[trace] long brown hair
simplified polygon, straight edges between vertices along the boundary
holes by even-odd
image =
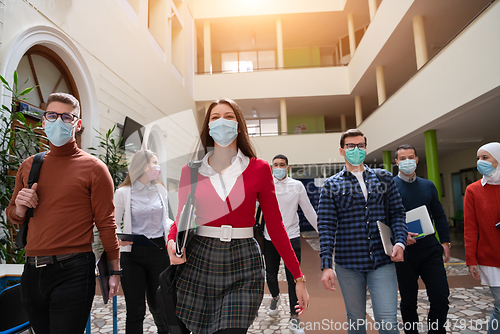
[[[249,138],[246,122],[240,107],[232,99],[221,99],[212,102],[208,109],[202,126],[202,130],[200,136],[201,143],[203,147],[203,156],[198,156],[199,160],[210,151],[214,149],[214,140],[209,134],[209,128],[208,124],[210,120],[211,111],[216,105],[225,104],[231,107],[235,114],[238,126],[237,146],[245,156],[252,158],[257,158],[255,150]]]
[[[130,186],[139,178],[143,175],[146,167],[150,162],[152,157],[157,155],[156,153],[145,149],[146,150],[141,150],[135,153],[132,158],[130,165],[128,169],[129,171],[125,179],[119,186],[119,188],[126,186]],[[151,182],[155,183],[160,183],[162,179],[158,178]]]

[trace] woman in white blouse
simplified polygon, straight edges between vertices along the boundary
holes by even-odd
[[[159,177],[161,171],[156,154],[148,150],[141,150],[133,155],[129,168],[129,172],[125,180],[116,191],[114,200],[115,208],[115,216],[119,233],[123,225],[123,233],[143,235],[155,243],[148,246],[136,245],[126,241],[121,241],[121,260],[122,276],[121,281],[126,303],[126,334],[143,333],[143,322],[146,311],[145,297],[147,298],[149,309],[152,314],[159,334],[169,333],[156,302],[156,291],[159,284],[158,280],[159,274],[169,266],[169,259],[165,246],[167,236],[172,222],[168,217],[167,192]]]

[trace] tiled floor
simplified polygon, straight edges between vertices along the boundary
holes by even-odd
[[[475,333],[486,333],[486,325],[493,308],[493,300],[488,287],[475,286],[470,288],[456,287],[450,289],[450,309],[448,314],[449,324],[448,333],[466,334]],[[271,334],[291,333],[288,328],[289,312],[289,302],[287,294],[281,294],[281,303],[279,307],[279,314],[275,317],[267,316],[267,309],[270,303],[271,295],[265,294],[263,301],[259,310],[258,316],[248,332],[252,334],[260,333]],[[112,304],[103,305],[101,296],[96,296],[92,310],[92,320],[91,333],[112,333]],[[422,326],[418,332],[427,333],[425,321],[429,306],[425,290],[419,290],[418,297],[418,312]],[[458,258],[452,258],[446,266],[448,277],[469,275],[467,268],[463,260]],[[118,296],[118,333],[125,333],[125,304],[123,296]],[[305,232],[305,239],[316,256],[319,251],[319,240],[316,232]],[[144,324],[144,333],[156,333],[156,328],[151,315],[148,311]],[[373,311],[371,307],[371,302],[368,298],[367,307],[367,313],[373,320]],[[279,274],[279,281],[286,281],[283,264]],[[398,311],[398,321],[402,320]],[[314,302],[314,294],[310,298]]]

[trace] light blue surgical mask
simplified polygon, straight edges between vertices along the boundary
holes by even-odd
[[[286,177],[286,168],[275,168],[272,170],[274,177],[275,177],[279,180],[280,180]]]
[[[213,121],[209,123],[209,134],[214,140],[217,144],[223,147],[226,147],[234,141],[238,134],[238,124],[236,121],[228,120],[223,118],[219,118],[218,120]]]
[[[353,166],[358,166],[362,164],[366,156],[366,150],[364,149],[361,150],[357,147],[351,150],[345,150],[345,153],[347,161]]]
[[[407,159],[405,160],[399,161],[398,166],[400,171],[405,174],[408,175],[409,175],[413,174],[417,167],[417,165],[416,160],[411,159]]]
[[[478,160],[477,163],[477,169],[479,172],[480,173],[485,176],[490,176],[495,170],[494,166],[493,168],[491,162],[484,160]]]
[[[62,146],[68,142],[72,137],[73,128],[73,124],[69,123],[64,123],[60,117],[54,122],[50,122],[45,119],[45,132],[49,140],[53,145],[58,147]]]

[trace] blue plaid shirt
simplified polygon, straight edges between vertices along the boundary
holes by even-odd
[[[405,219],[405,209],[392,176],[389,172],[385,173],[383,182],[380,182],[374,171],[366,166],[363,175],[369,197],[366,201],[357,178],[350,172],[345,169],[325,181],[320,194],[318,213],[318,225],[320,244],[321,269],[332,268],[332,254],[335,248],[335,262],[346,268],[366,272],[392,262],[389,256],[385,254],[376,221],[380,220],[392,228],[395,243],[399,242],[406,246],[407,230]],[[390,222],[386,220],[384,203],[387,203]],[[384,202],[384,194],[386,198]]]

